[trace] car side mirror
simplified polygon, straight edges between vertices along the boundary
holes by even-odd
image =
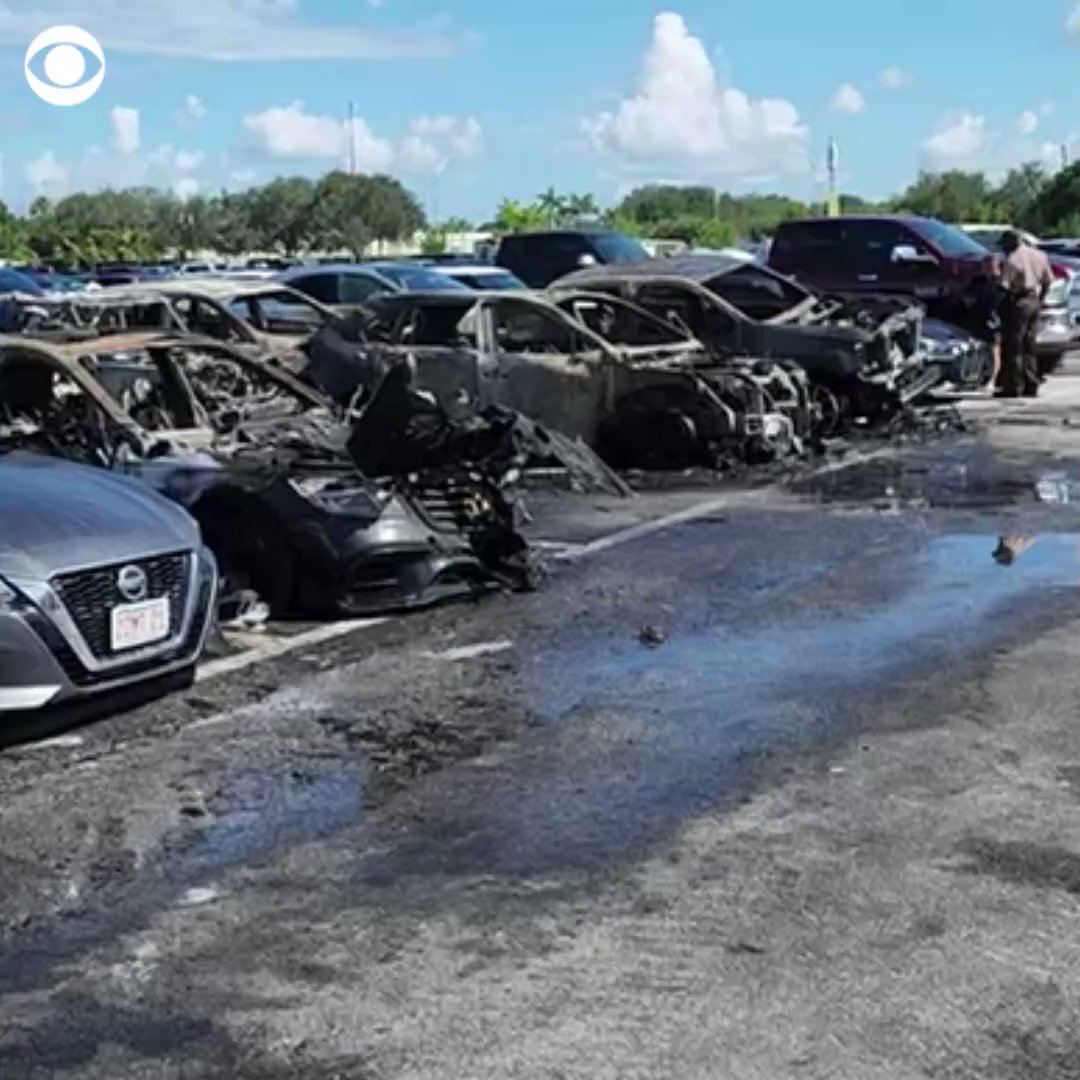
[[[901,244],[893,248],[891,254],[891,262],[896,263],[927,264],[933,264],[937,261],[930,255],[919,251],[913,245]]]

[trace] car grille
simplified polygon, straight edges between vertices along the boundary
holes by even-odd
[[[95,659],[105,661],[116,656],[111,647],[111,610],[118,605],[130,602],[120,593],[117,583],[119,571],[127,565],[137,566],[146,574],[148,581],[147,599],[169,597],[169,639],[178,633],[182,623],[189,585],[190,556],[184,552],[79,571],[55,577],[51,583]]]
[[[461,529],[485,515],[485,497],[471,485],[446,484],[438,486],[421,486],[411,491],[429,524],[444,533],[459,533]]]

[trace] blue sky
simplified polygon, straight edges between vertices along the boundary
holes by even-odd
[[[916,0],[906,5],[873,5],[861,0],[778,0],[770,4],[731,0],[684,0],[666,5],[641,0],[547,0],[546,4],[440,0],[95,0],[0,0],[0,75],[8,83],[0,111],[1,197],[21,210],[35,194],[147,182],[187,193],[245,186],[284,174],[317,174],[346,163],[351,145],[362,170],[397,174],[437,216],[490,217],[501,196],[529,199],[551,184],[564,191],[591,191],[606,205],[639,183],[667,180],[710,183],[729,190],[777,190],[818,197],[827,136],[840,140],[843,187],[877,198],[904,186],[920,167],[972,167],[997,173],[1022,160],[1059,161],[1061,142],[1080,154],[1080,11],[1075,0],[994,5],[981,0]],[[23,76],[23,54],[36,32],[58,23],[79,25],[99,38],[108,60],[104,85],[88,103],[69,108],[50,107],[33,96]],[[357,108],[351,135],[346,119],[349,101]]]

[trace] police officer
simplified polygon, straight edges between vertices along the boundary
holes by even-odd
[[[1038,315],[1053,280],[1050,264],[1044,253],[1022,241],[1018,233],[1011,230],[1003,234],[1002,245],[1005,255],[1001,273],[1001,282],[1004,292],[1001,308],[1002,332],[1002,364],[1000,397],[1035,396],[1039,386],[1039,376],[1035,345]]]

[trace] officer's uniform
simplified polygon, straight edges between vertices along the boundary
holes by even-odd
[[[1006,256],[1003,263],[1001,283],[1005,292],[1001,306],[1002,330],[1002,357],[1001,392],[1006,396],[1036,396],[1039,385],[1039,375],[1035,347],[1038,317],[1043,299],[1054,281],[1049,261],[1044,253],[1027,244],[1022,243]]]

